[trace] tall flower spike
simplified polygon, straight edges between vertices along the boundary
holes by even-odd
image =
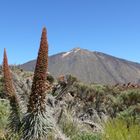
[[[14,87],[13,89],[13,84],[11,75],[10,70],[8,64],[8,60],[6,52],[6,49],[4,49],[3,63],[3,67],[4,81],[4,87],[5,93],[9,96],[13,96],[15,92]]]
[[[43,28],[42,33],[41,39],[40,46],[38,54],[38,56],[35,69],[33,81],[31,93],[30,97],[29,102],[28,110],[29,112],[36,111],[40,110],[41,111],[45,110],[45,103],[46,93],[45,95],[46,87],[46,83],[45,85],[47,75],[48,65],[48,44],[46,36],[46,28]]]
[[[32,86],[31,93],[28,104],[28,109],[26,114],[24,118],[23,119],[23,136],[24,140],[44,140],[44,139],[48,133],[48,132],[51,128],[51,123],[49,120],[49,116],[46,109],[46,95],[45,91],[47,90],[46,85],[46,81],[48,66],[48,44],[46,36],[46,28],[43,28],[42,33],[39,51],[38,54],[36,65],[34,73],[33,82]]]
[[[20,112],[18,100],[16,95],[15,90],[13,86],[13,83],[11,73],[8,65],[8,61],[6,51],[6,49],[4,49],[3,67],[4,81],[4,90],[7,97],[8,95],[8,97],[10,104],[11,108],[10,113],[8,126],[9,126],[11,132],[13,132],[13,134],[17,132],[19,132],[21,124],[20,119]]]

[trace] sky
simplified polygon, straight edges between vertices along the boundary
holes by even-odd
[[[76,47],[87,49],[93,51],[97,51],[109,54],[117,57],[122,58],[140,63],[140,0],[0,0],[0,63],[2,63],[3,55],[3,49],[6,48],[9,61],[9,64],[21,64],[30,60],[36,59],[39,47],[42,28],[45,26],[47,28],[47,32],[49,47],[49,56],[57,53],[62,52],[68,51]]]

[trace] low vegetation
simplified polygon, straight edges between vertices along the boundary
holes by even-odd
[[[119,119],[111,119],[113,120],[109,120],[105,125],[103,136],[103,140],[139,140],[140,136],[140,126],[138,124],[134,124],[132,120],[132,123],[130,120],[129,125],[127,121]]]

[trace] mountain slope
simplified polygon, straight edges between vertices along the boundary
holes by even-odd
[[[140,81],[140,64],[132,62],[122,59],[111,56],[103,53],[97,52],[92,52],[84,49],[76,48],[72,50],[71,51],[57,54],[49,57],[49,70],[52,75],[56,77],[57,77],[62,74],[71,74],[75,76],[80,80],[90,83],[115,84],[116,83],[125,83],[132,82],[139,83]],[[35,65],[36,60],[34,60],[21,65],[21,67],[25,70],[33,70]]]

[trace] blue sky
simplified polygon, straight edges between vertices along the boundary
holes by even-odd
[[[46,26],[48,33],[49,51],[49,55],[55,54],[59,52],[72,50],[72,48],[79,47],[88,49],[94,51],[99,51],[136,62],[140,62],[140,0],[0,0],[0,59],[2,64],[3,50],[6,47],[10,65],[11,63],[16,64],[23,63],[29,60],[35,59],[37,56],[39,46],[40,38],[42,27]]]

